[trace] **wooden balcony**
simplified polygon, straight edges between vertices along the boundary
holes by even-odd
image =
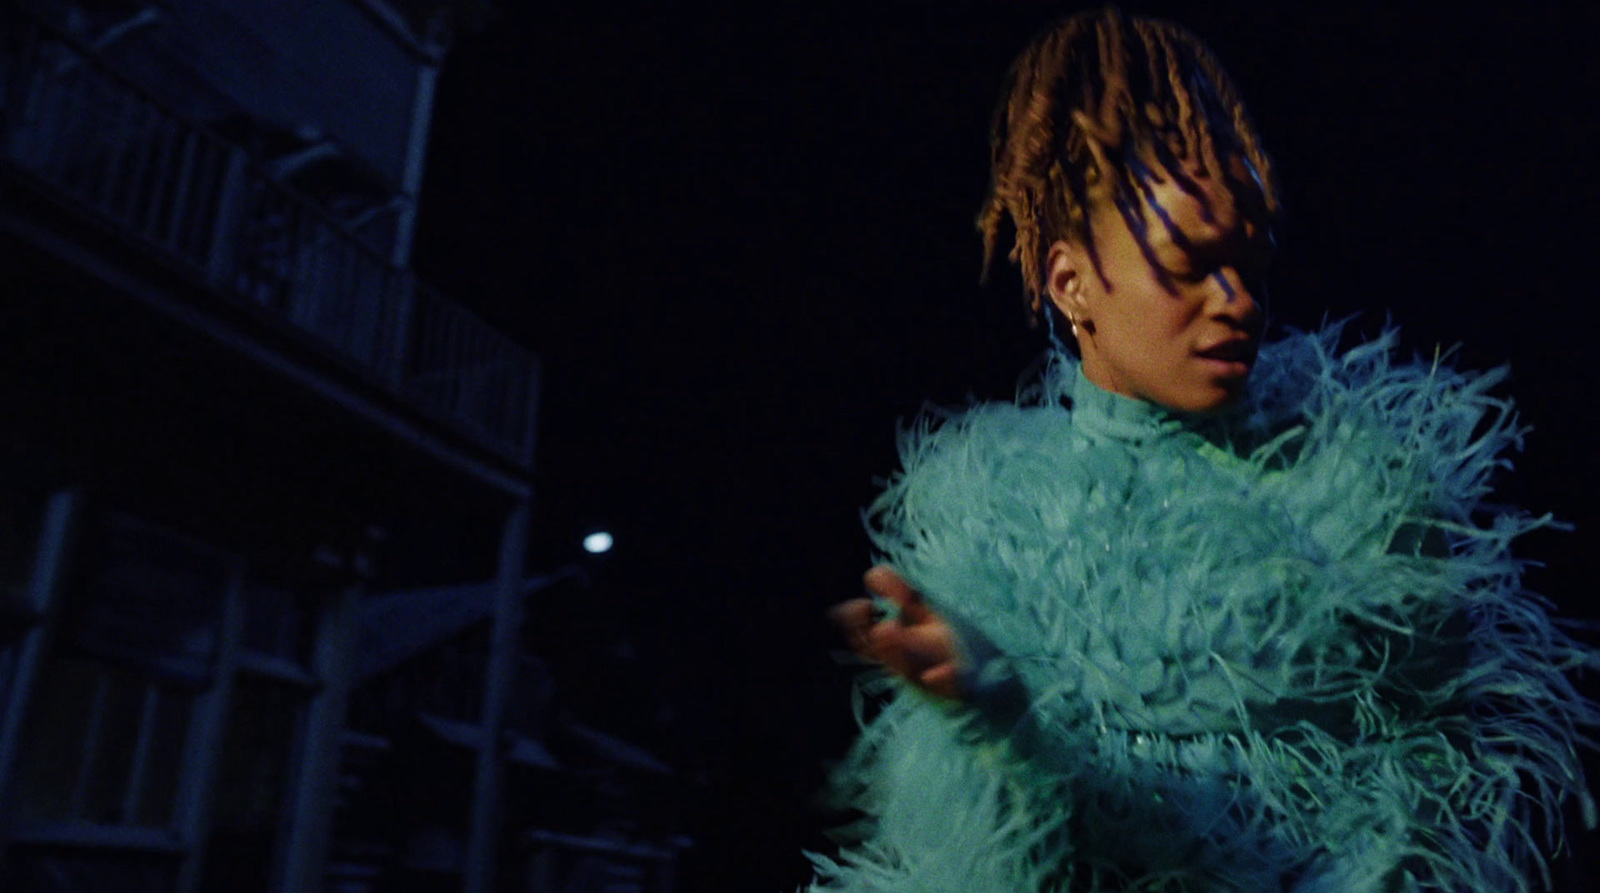
[[[24,188],[111,237],[89,245],[90,250],[136,251],[156,259],[198,284],[209,301],[296,339],[361,381],[519,468],[528,469],[533,448],[537,358],[465,308],[425,285],[358,234],[361,221],[342,221],[277,178],[245,150],[202,123],[187,120],[72,41],[5,4],[0,6],[0,170],[0,210],[6,210],[6,187]]]

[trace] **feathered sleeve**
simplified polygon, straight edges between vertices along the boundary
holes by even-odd
[[[1562,803],[1591,804],[1576,749],[1600,717],[1570,680],[1593,656],[1550,617],[1550,605],[1524,588],[1511,542],[1551,521],[1485,500],[1522,433],[1508,402],[1493,393],[1502,373],[1468,374],[1439,361],[1396,361],[1393,334],[1341,353],[1336,330],[1294,335],[1264,348],[1249,403],[1228,417],[1135,441],[1085,436],[1050,373],[1023,405],[989,404],[923,418],[902,432],[903,468],[867,513],[875,547],[964,632],[971,650],[993,649],[980,683],[993,683],[987,737],[968,714],[902,698],[870,725],[845,773],[864,795],[856,804],[875,817],[872,841],[849,857],[904,882],[869,889],[935,890],[928,873],[950,861],[948,827],[921,828],[906,817],[943,800],[961,805],[975,826],[968,843],[984,851],[949,869],[988,890],[1009,874],[1164,880],[1174,889],[1376,890],[1406,877],[1447,889],[1525,891],[1554,839],[1534,839],[1535,827],[1559,832]]]

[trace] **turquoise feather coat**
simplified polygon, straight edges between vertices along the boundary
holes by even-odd
[[[1246,401],[1224,416],[1194,421],[1082,382],[1072,358],[1054,353],[1017,402],[927,414],[902,433],[903,466],[867,514],[876,549],[957,627],[968,653],[971,705],[951,706],[880,679],[866,690],[892,693],[874,709],[834,785],[842,803],[866,817],[844,833],[838,854],[815,855],[814,892],[971,893],[1072,890],[1255,891],[1525,890],[1543,872],[1567,802],[1595,818],[1576,748],[1600,714],[1573,689],[1569,674],[1595,659],[1550,619],[1546,602],[1523,589],[1512,540],[1551,521],[1486,502],[1491,480],[1522,435],[1508,402],[1490,392],[1503,376],[1393,360],[1394,334],[1339,354],[1337,327],[1265,345]]]

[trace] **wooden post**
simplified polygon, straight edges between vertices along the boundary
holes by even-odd
[[[310,705],[294,783],[288,839],[282,850],[285,854],[283,891],[309,891],[322,889],[333,823],[341,758],[341,747],[354,664],[352,627],[361,591],[359,586],[351,586],[327,599],[320,614],[314,656],[314,672],[321,684]]]
[[[29,608],[36,618],[32,627],[23,637],[7,703],[0,705],[0,800],[0,815],[14,815],[17,811],[8,798],[13,773],[21,743],[21,733],[37,678],[50,641],[54,636],[56,596],[82,503],[82,494],[75,490],[64,490],[53,493],[46,504],[29,586]]]
[[[195,700],[186,742],[183,769],[174,816],[176,828],[186,851],[177,885],[178,893],[194,893],[199,887],[215,792],[215,785],[233,689],[244,614],[243,592],[244,568],[242,560],[230,557],[228,579],[210,688]]]
[[[503,525],[489,656],[487,662],[483,711],[480,721],[482,746],[478,753],[465,870],[464,893],[489,893],[495,888],[496,852],[502,816],[504,764],[502,746],[506,710],[511,698],[517,670],[520,642],[525,554],[532,506],[525,498],[512,509]]]
[[[418,200],[423,179],[440,67],[437,55],[418,66],[403,165],[400,178],[401,207],[397,215],[390,260],[397,268],[406,269],[411,259]]]

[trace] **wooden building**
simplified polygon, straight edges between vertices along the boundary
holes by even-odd
[[[526,567],[538,368],[531,353],[413,275],[408,265],[436,80],[452,17],[477,12],[461,3],[369,0],[0,0],[0,890],[23,891],[288,891],[585,889],[571,866],[600,853],[599,888],[670,891],[673,849],[628,837],[556,830],[538,814],[541,796],[582,782],[550,751],[549,676],[521,642],[528,596],[561,580]],[[560,736],[598,736],[587,748],[628,778],[671,771],[597,731],[564,721]]]

